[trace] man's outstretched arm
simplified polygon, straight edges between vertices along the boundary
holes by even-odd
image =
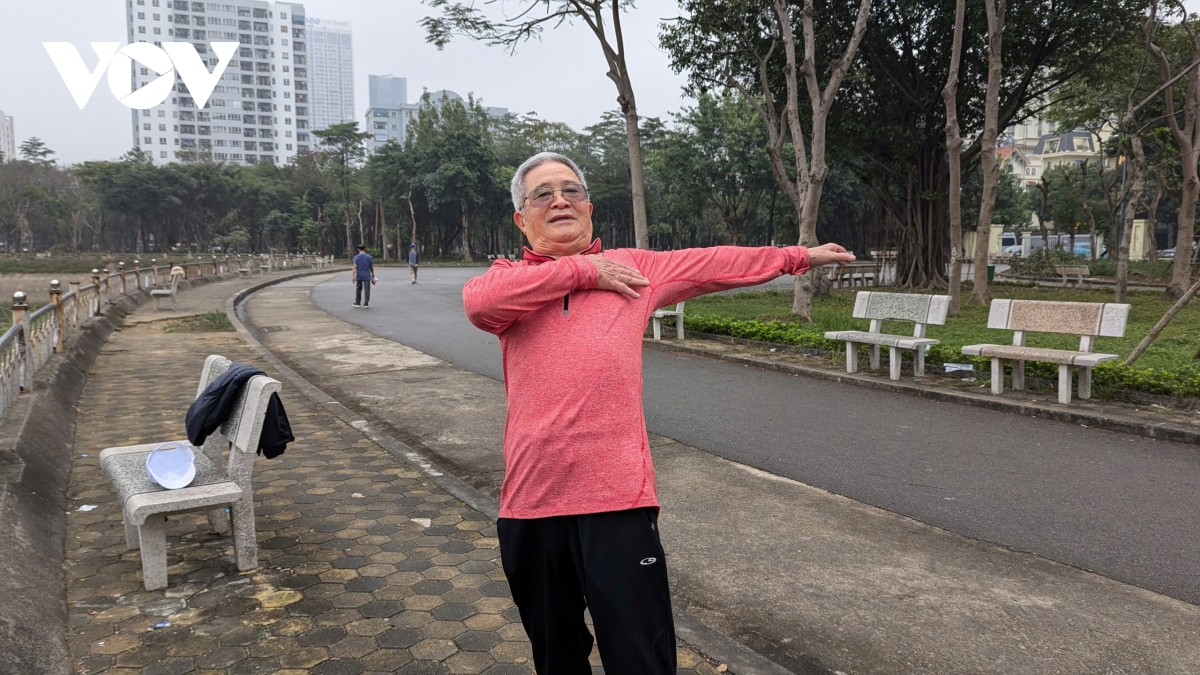
[[[811,248],[795,246],[781,248],[724,246],[661,252],[636,252],[640,267],[654,282],[654,296],[652,305],[657,308],[713,292],[761,284],[785,274],[801,274],[814,267],[853,262],[855,257],[836,243]]]

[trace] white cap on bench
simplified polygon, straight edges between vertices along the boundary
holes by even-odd
[[[190,484],[196,475],[195,458],[193,451],[188,445],[177,442],[167,442],[157,447],[146,456],[146,465],[149,476],[155,482],[167,489],[177,489],[185,487]]]

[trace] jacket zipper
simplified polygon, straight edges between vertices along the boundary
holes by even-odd
[[[563,302],[563,317],[569,316],[569,303],[570,293],[564,295]]]

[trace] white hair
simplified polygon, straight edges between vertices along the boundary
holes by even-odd
[[[553,162],[561,163],[573,171],[582,185],[587,189],[586,181],[579,166],[569,158],[559,153],[544,151],[536,154],[523,162],[516,171],[511,184],[511,195],[515,211],[522,211],[525,198],[525,179],[529,171],[543,164]]]

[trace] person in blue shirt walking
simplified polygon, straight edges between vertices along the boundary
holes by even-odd
[[[417,280],[419,257],[416,244],[412,242],[408,255],[408,262],[410,269],[411,284],[416,284]]]
[[[371,286],[374,282],[373,261],[372,257],[366,253],[364,245],[357,245],[358,252],[353,261],[352,280],[356,286],[354,307],[369,307]]]

